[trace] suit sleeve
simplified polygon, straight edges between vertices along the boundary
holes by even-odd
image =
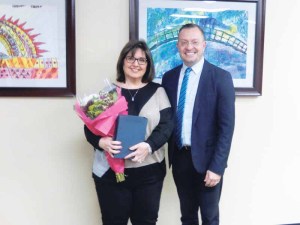
[[[223,175],[226,168],[230,150],[234,130],[235,118],[235,92],[231,75],[227,72],[224,74],[220,75],[221,79],[217,85],[218,103],[217,108],[217,124],[218,136],[216,148],[215,152],[211,161],[209,165],[209,170],[210,170],[220,175]]]

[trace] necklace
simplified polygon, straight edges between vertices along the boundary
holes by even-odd
[[[128,90],[130,89],[127,89],[131,97],[131,101],[134,102],[135,98],[135,97],[137,94],[139,90],[138,88],[137,90],[134,94],[133,96],[130,91]]]

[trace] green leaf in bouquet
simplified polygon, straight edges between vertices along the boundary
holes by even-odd
[[[111,98],[113,102],[116,102],[118,98],[118,95],[116,91],[113,91],[111,94]]]

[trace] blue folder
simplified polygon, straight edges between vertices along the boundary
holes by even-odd
[[[145,137],[147,124],[148,121],[147,118],[139,116],[127,115],[119,115],[117,121],[115,134],[115,138],[114,139],[118,141],[121,141],[122,148],[119,153],[114,155],[115,158],[123,158],[129,154],[133,152],[133,151],[129,149],[132,146],[141,142],[145,141]]]

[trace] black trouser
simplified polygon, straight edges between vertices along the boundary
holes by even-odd
[[[110,179],[94,178],[96,189],[101,210],[103,225],[127,225],[129,219],[133,225],[155,225],[157,221],[161,194],[163,183],[163,178],[158,179],[157,176],[138,177],[134,174],[129,174],[124,182],[119,183],[113,182]],[[103,176],[111,176],[115,179],[114,173],[110,170]]]
[[[177,190],[180,202],[181,216],[182,225],[199,225],[198,213],[200,208],[202,223],[204,225],[219,225],[219,202],[221,193],[222,185],[222,178],[219,184],[214,187],[205,187],[204,178],[205,180],[205,174],[200,174],[194,169],[192,161],[191,154],[190,150],[176,150],[174,153],[172,168],[173,175]]]

